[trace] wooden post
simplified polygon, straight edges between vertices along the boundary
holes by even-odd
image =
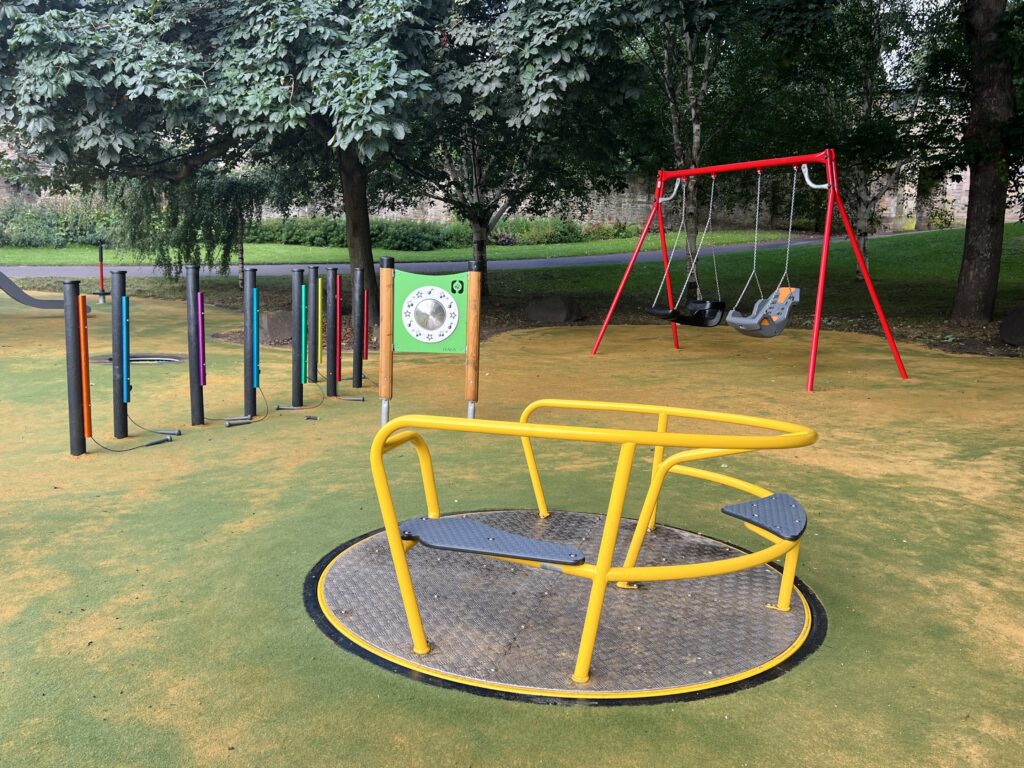
[[[379,394],[381,401],[381,425],[386,424],[389,420],[389,411],[390,401],[393,395],[393,362],[394,316],[393,312],[394,298],[394,259],[390,257],[382,257],[380,261],[380,298],[379,302],[380,318],[379,363]]]
[[[467,418],[476,418],[476,406],[479,394],[479,355],[480,333],[482,265],[477,261],[472,261],[469,266],[469,289],[467,313],[466,362],[465,395],[467,402]]]

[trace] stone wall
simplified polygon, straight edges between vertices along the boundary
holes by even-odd
[[[634,222],[642,225],[649,213],[653,197],[654,179],[636,176],[629,179],[625,190],[596,199],[580,219],[585,223]],[[884,197],[881,204],[879,231],[897,231],[914,228],[915,222],[915,187],[908,184],[896,194],[890,193]],[[961,181],[947,180],[944,192],[931,204],[936,208],[944,208],[951,213],[954,225],[962,226],[965,222],[969,187],[969,172],[964,171]],[[381,211],[377,214],[385,218],[406,219],[421,221],[446,222],[451,219],[450,211],[444,206],[431,200],[418,205],[400,210]],[[732,210],[714,222],[719,226],[736,226],[751,227],[753,222],[752,210]],[[1007,209],[1006,222],[1018,221],[1019,210]]]

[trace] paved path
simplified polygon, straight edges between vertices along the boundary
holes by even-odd
[[[564,267],[580,267],[623,264],[628,263],[632,253],[509,260],[488,260],[488,270],[493,271]],[[5,266],[0,269],[11,278],[40,277],[90,278],[97,276],[97,265],[82,266]],[[466,270],[467,261],[446,261],[442,262],[399,262],[400,268],[406,271],[424,274],[444,274]],[[286,276],[295,268],[304,268],[307,264],[294,264],[252,265],[257,267],[259,276]],[[125,269],[129,277],[147,277],[162,276],[162,270],[147,266],[108,266],[107,273],[114,269]],[[737,244],[716,247],[716,255],[725,255],[751,251],[752,244]],[[641,262],[661,262],[661,251],[643,251],[637,259]],[[785,241],[770,241],[759,245],[759,249],[772,250],[786,247]],[[793,246],[821,243],[821,237],[794,241]],[[337,264],[340,274],[346,274],[351,270],[347,263]],[[200,273],[212,276],[218,273],[214,270],[204,269]],[[334,265],[326,263],[316,264],[322,269]],[[237,266],[232,265],[230,274],[237,275]],[[844,241],[846,238],[833,238],[833,242]],[[706,247],[704,253],[710,255],[710,248]]]

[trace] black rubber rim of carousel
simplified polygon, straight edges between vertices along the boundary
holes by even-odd
[[[433,676],[395,663],[356,644],[339,631],[321,611],[318,596],[318,584],[323,573],[341,553],[363,540],[383,532],[383,526],[353,538],[339,545],[321,558],[307,575],[303,585],[303,601],[307,613],[321,632],[344,650],[385,670],[415,681],[445,689],[462,691],[480,696],[510,701],[566,706],[602,706],[651,705],[700,700],[729,694],[755,687],[780,677],[800,664],[823,644],[828,630],[828,620],[824,605],[807,584],[797,577],[793,583],[806,600],[811,618],[811,628],[805,640],[790,657],[754,676],[722,685],[689,692],[641,697],[606,698],[562,697],[528,694],[489,689]],[[746,553],[750,551],[724,540],[702,534],[698,535]],[[771,561],[768,566],[781,573],[782,567]]]

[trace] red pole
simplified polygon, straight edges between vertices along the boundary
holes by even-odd
[[[104,281],[104,248],[103,243],[100,243],[98,251],[99,267],[99,289],[101,298],[106,295]]]
[[[667,299],[669,308],[674,307],[674,302],[669,265],[669,259],[666,240],[666,236],[663,211],[660,195],[656,199],[657,216],[659,229],[659,237],[663,260],[663,265],[666,288]],[[679,350],[677,323],[671,323],[674,347]],[[682,214],[685,216],[685,209]]]
[[[684,169],[664,170],[660,172],[661,180],[665,182],[679,178],[687,178],[692,176],[713,175],[720,173],[748,170],[763,170],[769,168],[785,166],[796,166],[815,163],[827,165],[830,156],[834,158],[834,153],[830,148],[818,153],[735,163]]]
[[[837,206],[853,251],[885,336],[901,377],[907,379],[908,375],[874,286],[867,265],[846,211],[845,206],[839,193],[837,180],[838,176],[833,154],[827,167],[832,167],[832,183],[835,189],[835,197]]]
[[[833,208],[835,201],[835,185],[831,174],[827,172],[827,177],[829,185],[828,199],[821,256],[820,262],[818,287],[816,297],[809,365],[806,386],[806,392],[813,392],[817,355],[823,307],[823,300],[830,245],[833,216]]]
[[[659,207],[659,200],[661,196],[662,186],[659,178],[655,193],[655,202],[652,206],[651,211],[641,234],[637,245],[627,266],[593,347],[591,354],[596,355],[605,333],[619,302],[625,286],[631,273]]]

